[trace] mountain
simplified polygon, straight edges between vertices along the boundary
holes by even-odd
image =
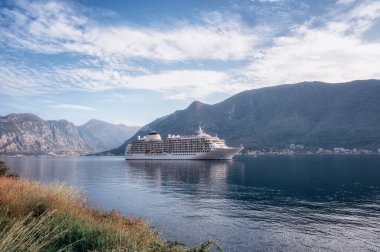
[[[125,139],[131,136],[136,128],[129,129],[128,127],[119,125],[113,125],[102,121],[92,120],[82,126],[78,127],[66,120],[51,120],[45,121],[35,115],[24,113],[22,114],[10,114],[6,116],[0,116],[0,153],[5,154],[24,154],[28,155],[49,154],[62,155],[85,154],[103,151],[121,144],[120,139]],[[115,140],[114,145],[110,142]],[[108,135],[110,140],[106,139]],[[115,141],[118,135],[119,139]]]
[[[78,130],[75,125],[65,120],[53,121],[45,121],[38,117],[32,114],[10,114],[0,118],[0,152],[6,154],[82,154],[95,151],[97,150],[82,139]]]
[[[205,104],[198,101],[193,102],[188,108],[176,111],[169,115],[158,119],[141,128],[135,135],[118,148],[114,149],[112,153],[119,154],[123,153],[127,144],[138,136],[142,136],[154,129],[164,136],[168,134],[193,134],[198,126],[202,126],[205,131],[211,134],[215,134],[226,140],[227,144],[234,146],[242,144],[247,147],[266,147],[281,148],[293,143],[302,144],[306,146],[310,146],[330,148],[335,147],[355,147],[380,148],[380,80],[359,80],[347,83],[333,84],[318,82],[308,82],[270,87],[245,91],[235,95],[219,103],[212,105]]]
[[[98,150],[109,150],[118,146],[124,142],[124,140],[129,138],[135,134],[140,128],[136,126],[128,126],[121,124],[117,124],[117,125],[94,119],[92,119],[83,125],[78,127],[79,131],[86,140],[92,143],[92,145],[97,147]]]

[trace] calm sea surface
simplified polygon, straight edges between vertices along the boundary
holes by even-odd
[[[266,156],[229,161],[125,161],[123,157],[24,157],[18,158],[0,157],[18,174],[26,178],[47,182],[60,180],[81,188],[92,204],[107,210],[118,209],[123,213],[148,220],[162,235],[166,239],[183,241],[188,245],[196,245],[207,239],[216,240],[225,251],[380,251],[380,155],[306,155],[302,156]]]

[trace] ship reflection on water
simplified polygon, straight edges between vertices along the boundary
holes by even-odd
[[[198,189],[211,186],[221,189],[225,188],[228,182],[227,181],[232,168],[235,174],[240,170],[243,175],[244,165],[245,164],[231,160],[217,161],[191,160],[127,160],[126,163],[129,173],[134,174],[131,176],[140,178],[140,179],[153,181],[157,187],[163,186],[167,188],[175,189],[177,192],[180,187],[185,188],[184,192],[190,193],[198,187]],[[189,185],[193,185],[190,188]]]

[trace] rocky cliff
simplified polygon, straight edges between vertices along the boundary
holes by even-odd
[[[54,154],[61,155],[84,154],[96,151],[96,149],[83,139],[75,125],[65,120],[53,121],[45,121],[38,117],[32,114],[11,114],[0,118],[0,151],[4,154]]]
[[[33,114],[10,114],[0,118],[0,153],[4,154],[13,155],[19,154],[30,155],[50,154],[51,155],[70,155],[87,154],[106,150],[119,145],[124,140],[134,133],[118,131],[113,129],[119,129],[119,126],[109,124],[101,121],[97,121],[98,129],[103,124],[107,126],[107,129],[103,129],[99,135],[95,130],[87,130],[85,126],[77,127],[72,123],[65,120],[57,120],[45,121]],[[111,142],[118,137],[118,141]]]

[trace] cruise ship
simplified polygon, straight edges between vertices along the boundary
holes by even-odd
[[[211,136],[204,132],[200,126],[195,135],[191,136],[169,135],[164,139],[155,131],[150,132],[147,136],[141,137],[127,145],[125,153],[126,160],[165,159],[194,159],[198,160],[205,159],[203,160],[220,159],[231,159],[243,149],[243,147],[228,147],[225,143],[225,141],[215,136]]]

